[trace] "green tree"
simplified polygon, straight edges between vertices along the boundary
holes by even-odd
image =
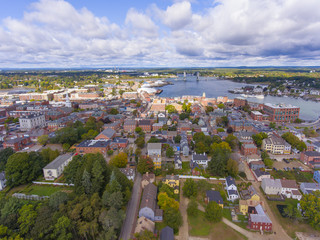
[[[174,151],[172,147],[170,146],[169,146],[166,151],[166,155],[169,159],[170,158],[174,156]]]
[[[169,114],[176,113],[177,112],[176,108],[172,105],[167,105],[165,108],[165,110],[167,110]]]
[[[126,153],[122,152],[119,153],[119,154],[111,158],[110,162],[109,164],[116,167],[121,168],[125,167],[128,161],[128,157]]]
[[[168,185],[166,184],[161,184],[161,186],[159,188],[159,192],[163,192],[168,194],[167,195],[171,198],[174,198],[174,189]]]
[[[14,150],[11,148],[6,148],[0,151],[0,171],[4,171],[9,157],[14,154]]]
[[[214,110],[215,109],[211,106],[206,106],[206,110],[205,110],[208,115],[209,112],[213,112]]]
[[[220,109],[224,109],[225,107],[225,105],[223,103],[219,103],[221,104],[218,104],[218,108]]]
[[[183,194],[184,196],[189,198],[191,197],[195,197],[197,194],[197,185],[195,181],[191,179],[187,179],[182,189],[183,189]]]
[[[192,216],[193,217],[197,216],[198,212],[198,205],[195,199],[191,199],[191,201],[189,201],[187,209],[187,212],[188,216]]]
[[[70,144],[66,143],[65,142],[62,146],[64,152],[67,152],[70,148]]]
[[[301,200],[300,201],[300,205],[305,218],[306,218],[309,224],[313,227],[318,230],[320,230],[320,191],[316,191],[314,192],[309,194],[305,194]]]
[[[68,197],[67,193],[63,192],[57,192],[55,193],[54,193],[50,196],[49,201],[49,206],[55,210],[58,210],[60,205],[66,203],[68,199]]]
[[[145,230],[138,233],[135,233],[134,236],[136,240],[155,240],[157,239],[154,234],[154,233],[148,230]]]
[[[81,139],[84,140],[88,140],[93,139],[99,134],[97,130],[90,129],[88,132],[81,135]]]
[[[112,108],[109,113],[112,115],[116,115],[120,113],[119,112],[116,108]]]
[[[37,140],[38,140],[38,143],[42,145],[46,145],[49,139],[48,135],[41,135],[43,136],[39,136]]]
[[[177,233],[179,229],[179,228],[182,224],[182,218],[181,214],[179,210],[176,210],[172,208],[171,208],[166,211],[164,211],[164,221],[169,227],[173,228],[174,232]]]
[[[59,156],[60,154],[58,150],[53,150],[50,148],[46,148],[41,151],[41,155],[45,164],[47,164],[51,162]]]
[[[233,177],[236,177],[238,174],[238,164],[235,160],[231,159],[229,159],[227,163],[227,164],[226,168],[229,175]]]
[[[178,135],[174,137],[174,142],[177,144],[179,144],[181,140],[181,136],[179,135]]]
[[[221,221],[222,217],[222,208],[214,201],[210,201],[206,207],[205,210],[205,216],[208,221],[213,222],[217,222]]]
[[[149,157],[141,157],[139,160],[137,167],[137,171],[142,174],[146,173],[147,172],[153,172],[154,170],[154,165],[152,159]]]
[[[138,137],[135,141],[135,145],[136,144],[138,148],[143,148],[145,145],[145,140],[144,136],[142,136]]]
[[[28,205],[24,205],[19,211],[19,213],[20,217],[18,218],[19,228],[21,234],[25,235],[30,232],[30,231],[35,223],[35,220],[37,216],[37,212],[34,210],[34,206],[30,204]]]
[[[86,194],[90,194],[91,192],[92,183],[91,182],[91,177],[90,173],[86,170],[84,170],[82,178],[82,184],[84,188],[84,190]]]
[[[72,239],[72,235],[70,231],[72,226],[72,224],[69,218],[65,216],[63,216],[58,219],[56,224],[54,226],[54,230],[52,236],[53,239],[62,240],[67,240]]]

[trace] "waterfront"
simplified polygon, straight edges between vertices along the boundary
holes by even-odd
[[[227,96],[231,99],[242,96],[238,94],[229,93],[228,90],[232,89],[239,88],[250,85],[255,86],[251,84],[233,82],[228,80],[224,80],[213,78],[202,78],[201,76],[199,81],[196,81],[196,76],[187,76],[186,81],[182,79],[166,79],[175,85],[168,85],[160,88],[164,91],[158,96],[163,97],[177,97],[185,95],[189,95],[200,96],[204,93],[206,94],[206,97],[213,98],[220,96]],[[247,98],[248,101],[260,103],[282,103],[295,105],[300,107],[300,118],[307,120],[313,120],[317,119],[320,115],[320,103],[315,102],[311,101],[307,101],[300,98],[282,97],[270,96],[266,96],[262,99],[255,98],[253,97]]]

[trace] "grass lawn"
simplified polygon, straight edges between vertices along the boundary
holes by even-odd
[[[23,189],[14,192],[16,192],[23,193],[29,195],[30,195],[49,196],[56,192],[64,190],[64,191],[68,192],[73,191],[73,188],[71,187],[49,186],[51,185],[29,185],[31,186],[27,186]]]
[[[210,235],[210,239],[229,240],[236,240],[247,239],[246,237],[239,233],[234,230],[222,222],[216,223],[211,223],[205,219],[205,213],[199,210],[198,211],[198,215],[195,217],[189,217],[188,215],[189,229],[189,234],[192,236],[205,237],[209,237]]]
[[[285,178],[291,180],[295,180],[298,182],[313,182],[313,175],[311,172],[293,171],[285,171],[279,170],[277,171],[271,171],[271,176],[275,178],[276,179],[280,179]]]
[[[205,213],[199,210],[198,209],[198,213],[196,217],[192,217],[188,216],[188,219],[189,225],[191,228],[189,230],[189,234],[192,236],[208,236],[210,233],[211,227],[211,223],[207,221],[205,217]]]
[[[281,225],[290,237],[295,238],[295,232],[304,232],[313,233],[318,235],[319,233],[306,223],[294,221],[289,219],[289,218],[282,217],[282,216],[277,207],[277,205],[295,205],[296,207],[297,200],[290,199],[286,199],[284,202],[280,201],[267,201],[272,211],[278,219]]]
[[[236,215],[238,216],[238,220],[242,221],[240,222],[232,222],[235,224],[244,229],[248,231],[249,231],[251,230],[247,229],[248,221],[248,219],[244,217],[246,216],[240,215]],[[229,220],[230,221],[232,221],[231,213],[230,209],[224,208],[223,211],[223,217]]]

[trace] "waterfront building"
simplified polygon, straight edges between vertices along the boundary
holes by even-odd
[[[269,115],[269,121],[276,122],[290,122],[296,120],[298,117],[299,119],[300,108],[296,106],[289,105],[283,104],[277,104],[265,103],[263,106],[263,110],[265,114]]]

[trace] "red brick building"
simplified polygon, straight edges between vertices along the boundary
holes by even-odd
[[[15,151],[19,151],[27,147],[32,145],[30,138],[31,137],[18,137],[14,138],[5,140],[3,144],[4,148],[11,148]]]
[[[247,105],[247,100],[242,98],[235,98],[233,103],[235,107],[242,107],[246,105]]]
[[[123,128],[125,132],[134,132],[137,126],[137,124],[136,120],[128,120],[130,119],[124,121],[124,123]]]
[[[282,104],[273,104],[267,103],[263,105],[263,110],[265,114],[269,115],[269,121],[276,122],[290,122],[295,120],[300,117],[299,116],[300,108],[295,106]]]
[[[256,145],[252,144],[242,144],[241,147],[241,154],[246,156],[249,155],[257,154],[257,149]]]
[[[251,210],[253,211],[252,214],[249,214],[248,224],[250,229],[252,230],[261,231],[268,231],[266,232],[272,231],[272,223],[269,217],[267,216],[262,207],[261,204],[259,204],[253,209]]]
[[[320,153],[315,151],[304,151],[306,152],[302,152],[300,156],[300,160],[304,163],[312,167],[314,167],[316,165],[320,165]]]
[[[95,153],[100,153],[104,156],[106,157],[107,153],[107,152],[110,148],[110,144],[111,142],[110,140],[106,141],[107,140],[86,140],[82,142],[75,147],[76,149],[76,153],[80,154]]]
[[[139,127],[141,127],[141,129],[145,132],[151,132],[152,128],[152,124],[151,120],[140,120],[139,123]]]
[[[257,111],[252,111],[251,114],[251,118],[254,120],[258,121],[262,121],[263,119],[263,114],[261,112]]]

